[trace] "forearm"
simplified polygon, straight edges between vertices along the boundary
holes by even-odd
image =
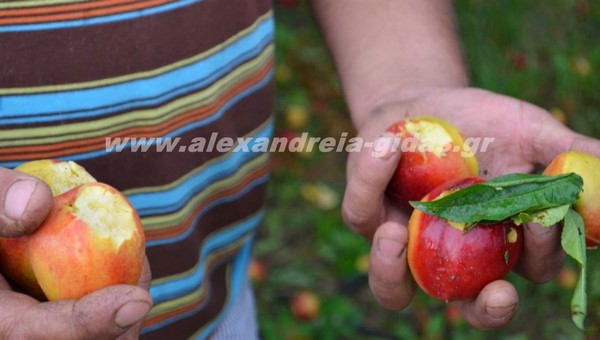
[[[456,33],[452,2],[447,0],[312,0],[312,5],[334,58],[354,123],[358,127],[362,126],[370,113],[376,108],[388,102],[397,101],[414,94],[415,89],[442,86],[466,86],[467,78]]]

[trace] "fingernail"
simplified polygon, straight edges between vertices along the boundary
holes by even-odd
[[[148,303],[139,301],[134,301],[126,304],[120,308],[116,314],[115,319],[115,324],[121,328],[128,328],[132,326],[143,319],[144,319],[150,308],[150,306]]]
[[[379,253],[382,257],[392,259],[400,257],[404,251],[404,245],[394,240],[384,238],[380,238],[377,243]]]
[[[498,320],[506,319],[508,317],[512,315],[517,307],[517,303],[512,305],[504,307],[496,307],[486,306],[486,313],[490,318]]]
[[[4,206],[4,212],[6,216],[14,220],[19,220],[26,209],[36,186],[36,182],[33,180],[19,180],[12,184],[7,191]]]
[[[387,132],[377,138],[373,143],[372,156],[378,158],[385,160],[389,159],[398,151],[399,141],[399,137],[395,134]]]

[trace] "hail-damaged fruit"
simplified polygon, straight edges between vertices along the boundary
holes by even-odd
[[[31,295],[39,299],[57,300],[78,298],[93,291],[115,284],[136,284],[139,280],[144,262],[145,250],[145,238],[140,219],[132,205],[117,189],[96,181],[84,168],[72,162],[65,162],[50,160],[41,160],[24,164],[16,170],[38,177],[48,184],[54,195],[52,209],[42,225],[32,234],[18,238],[0,238],[0,269],[10,280]]]
[[[583,181],[583,191],[574,205],[575,210],[580,214],[584,222],[585,227],[586,245],[590,248],[597,248],[600,243],[600,160],[594,156],[583,152],[568,151],[560,154],[548,165],[544,172],[544,175],[557,175],[569,173],[575,173],[582,177]]]
[[[424,116],[404,119],[389,127],[388,131],[396,134],[400,139],[400,149],[402,155],[394,175],[389,184],[386,192],[389,198],[401,207],[409,208],[408,202],[420,200],[428,193],[440,185],[449,181],[478,175],[478,164],[474,154],[456,127],[442,119],[431,117]]]
[[[479,224],[466,231],[465,226],[447,221],[415,209],[409,222],[408,261],[410,269],[416,282],[428,295],[444,301],[466,300],[475,298],[484,287],[491,282],[503,278],[511,269],[517,261],[521,253],[523,245],[522,229],[511,221],[492,224]],[[484,181],[480,178],[473,177],[444,184],[426,195],[423,200],[428,201],[447,195],[454,191]]]

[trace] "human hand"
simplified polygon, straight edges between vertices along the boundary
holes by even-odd
[[[150,280],[150,268],[146,260],[140,281],[137,286],[127,285],[116,285],[93,292],[77,300],[65,300],[50,302],[41,302],[29,296],[14,291],[5,279],[0,274],[0,338],[31,339],[80,339],[84,338],[105,339],[134,339],[138,337],[142,321],[152,304],[148,291]],[[49,188],[41,181],[28,175],[6,169],[0,168],[0,237],[15,237],[29,234],[41,224],[50,210],[52,202],[52,195]]]
[[[375,141],[378,156],[391,141],[390,136],[378,138],[391,124],[408,116],[431,115],[445,119],[457,126],[465,137],[491,137],[495,138],[486,151],[477,154],[482,176],[488,178],[513,172],[527,173],[547,164],[561,152],[569,150],[583,151],[600,156],[600,141],[577,134],[556,121],[544,110],[528,103],[482,90],[465,88],[416,90],[401,100],[384,105],[375,111],[365,125],[359,128],[359,136],[366,141]],[[404,309],[410,302],[416,290],[407,264],[406,249],[408,236],[406,226],[408,216],[389,202],[383,194],[401,156],[399,152],[387,152],[382,157],[374,157],[371,149],[364,148],[360,153],[351,153],[348,160],[347,173],[348,182],[344,198],[342,212],[349,227],[373,241],[370,259],[369,283],[375,297],[384,307],[395,310]],[[524,250],[514,271],[534,282],[543,283],[553,278],[561,268],[565,256],[560,245],[560,227],[544,228],[531,224],[524,227]],[[518,304],[517,292],[511,284],[502,279],[488,284],[474,301],[457,302],[466,320],[478,328],[496,328],[507,324],[515,314]]]

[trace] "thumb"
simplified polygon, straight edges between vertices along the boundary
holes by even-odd
[[[397,150],[397,137],[391,133],[384,133],[371,143],[370,148],[365,145],[358,154],[354,155],[348,160],[347,183],[342,204],[342,214],[347,225],[353,230],[368,238],[372,237],[381,221],[385,190],[396,168],[401,155]]]
[[[30,299],[23,295],[5,291],[0,296],[2,303],[2,309],[8,309],[0,313],[9,316],[2,321],[10,325],[0,325],[0,329],[9,329],[10,333],[5,337],[10,338],[25,338],[29,339],[46,338],[75,339],[113,339],[121,335],[145,317],[152,304],[151,298],[146,290],[135,286],[125,285],[114,285],[89,294],[78,300],[66,300],[43,303],[33,303],[21,313],[10,313],[16,305],[23,305],[22,299]],[[5,293],[7,297],[2,297]]]
[[[50,210],[52,203],[52,193],[46,184],[36,178],[16,171],[0,168],[0,237],[16,237],[31,233],[41,224]]]

